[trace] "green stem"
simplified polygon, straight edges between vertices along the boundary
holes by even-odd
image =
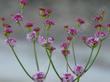
[[[89,70],[94,63],[100,51],[102,45],[102,41],[101,41],[97,52],[92,62],[86,70],[87,72]]]
[[[65,56],[65,60],[69,68],[74,75],[75,73],[72,69],[68,62],[67,58]]]
[[[74,60],[75,65],[77,65],[76,57],[74,47],[73,40],[72,42],[72,48]]]
[[[29,78],[33,80],[33,79],[29,73],[27,71],[19,59],[13,47],[9,44],[9,46],[14,54],[14,55],[16,58],[18,62],[22,68]]]
[[[46,52],[50,62],[55,72],[60,80],[62,80],[60,76],[55,67],[52,60],[51,59],[51,58],[47,49],[46,48]]]
[[[49,61],[49,64],[45,75],[45,79],[47,77],[50,67],[51,63]]]
[[[80,80],[80,77],[78,75],[77,82],[81,81]]]
[[[89,58],[85,67],[84,69],[85,71],[88,66],[91,60],[94,49],[95,48],[92,48]]]
[[[66,65],[66,71],[68,74],[68,57],[67,55],[66,60],[67,60]]]
[[[38,57],[36,49],[36,43],[34,39],[33,44],[33,46],[35,58],[37,69],[38,72],[40,70],[39,67]]]

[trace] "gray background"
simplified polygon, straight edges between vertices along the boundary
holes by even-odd
[[[73,25],[74,21],[75,18],[80,16],[85,18],[88,22],[89,24],[94,14],[95,16],[97,12],[100,8],[104,8],[106,11],[106,20],[105,22],[109,23],[110,19],[110,12],[109,8],[110,4],[110,0],[29,0],[29,3],[24,12],[25,20],[25,21],[30,20],[34,20],[37,26],[38,24],[39,26],[40,22],[38,14],[38,8],[41,7],[48,7],[53,9],[54,13],[53,12],[54,16],[53,17],[55,18],[57,25],[56,24],[52,31],[52,34],[55,35],[56,39],[55,45],[57,49],[57,51],[55,51],[53,56],[53,60],[57,68],[61,75],[65,72],[65,64],[63,57],[60,52],[59,43],[64,40],[64,30],[62,30],[64,25],[66,24]],[[0,29],[0,82],[32,82],[25,74],[17,62],[12,53],[8,47],[4,42],[4,38],[5,39],[1,34],[1,27]],[[104,43],[103,47],[97,60],[93,67],[82,77],[81,82],[110,82],[110,38],[104,42]],[[14,28],[16,32],[13,36],[17,38],[17,44],[15,48],[16,48],[17,54],[18,52],[20,58],[27,69],[30,73],[32,75],[34,74],[36,70],[33,53],[32,46],[31,48],[32,44],[30,42],[26,41],[25,37],[24,31],[21,31],[22,28],[17,26],[14,22],[10,21],[7,21],[13,24],[13,28]],[[4,16],[10,18],[10,15],[16,12],[17,12],[18,5],[17,0],[0,0],[0,16]],[[85,64],[85,62],[86,62],[90,52],[90,49],[83,45],[79,42],[80,41],[76,42],[75,48],[77,55],[78,63],[81,64]],[[46,70],[48,60],[46,54],[45,56],[45,52],[42,47],[39,47],[37,46],[40,62],[41,68],[42,70]],[[44,82],[60,82],[54,73],[55,72],[51,69],[48,76],[46,81]],[[93,28],[92,25],[88,24],[85,24],[82,28],[83,32],[89,34],[94,32],[90,30]],[[73,65],[73,61],[71,56],[70,55],[70,62],[72,67]]]

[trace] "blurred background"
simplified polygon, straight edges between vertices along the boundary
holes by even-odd
[[[110,23],[110,0],[29,0],[29,2],[24,11],[25,22],[29,21],[33,21],[35,24],[35,26],[41,25],[39,26],[42,27],[40,18],[38,12],[39,14],[38,8],[43,7],[47,7],[52,9],[53,11],[53,17],[56,21],[56,24],[58,24],[54,26],[51,32],[51,35],[55,36],[56,39],[55,44],[56,50],[54,53],[53,57],[53,61],[55,64],[57,69],[61,75],[65,72],[65,62],[62,55],[61,54],[59,44],[64,40],[65,36],[63,28],[64,25],[68,25],[72,26],[74,23],[74,19],[77,17],[81,17],[85,18],[88,22],[88,23],[82,26],[81,29],[85,34],[89,34],[93,33],[92,28],[93,30],[93,26],[91,23],[92,19],[97,13],[100,8],[101,8],[105,9],[106,13],[106,21],[104,22],[109,23]],[[4,42],[5,37],[4,39],[1,32],[2,30],[0,27],[0,82],[32,82],[25,74],[24,72],[19,65],[10,49],[9,48]],[[104,43],[102,50],[101,48],[100,54],[97,59],[95,63],[91,69],[81,78],[81,82],[110,82],[110,38],[108,38]],[[32,45],[30,42],[26,41],[26,36],[25,31],[21,30],[23,28],[19,26],[10,20],[8,22],[12,24],[15,31],[16,32],[12,35],[17,38],[17,44],[15,48],[16,52],[17,52],[20,59],[22,61],[26,68],[32,76],[36,71],[36,69],[33,52]],[[16,13],[19,7],[18,2],[18,0],[0,0],[0,16],[2,16],[10,19],[12,14]],[[90,49],[88,48],[79,41],[75,41],[75,49],[77,57],[77,59],[79,64],[84,64],[85,66],[85,61],[86,63],[88,56],[89,58]],[[41,69],[45,72],[47,68],[48,64],[48,60],[46,55],[44,49],[38,45],[37,46],[37,50],[39,55],[39,59],[41,67]],[[60,82],[52,69],[51,69],[47,78],[45,82]],[[70,63],[72,67],[73,65],[73,58],[74,57],[70,56]]]

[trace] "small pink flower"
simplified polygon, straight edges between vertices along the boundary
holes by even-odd
[[[12,28],[4,28],[4,33],[9,33],[7,34],[13,33],[13,32]]]
[[[70,43],[66,42],[63,42],[61,45],[62,50],[63,49],[67,49],[69,47]]]
[[[43,36],[39,36],[38,39],[39,44],[44,45],[48,42],[47,41],[45,37]]]
[[[12,18],[14,21],[18,23],[19,22],[23,20],[23,17],[20,13],[16,13]]]
[[[68,28],[68,33],[74,36],[75,35],[77,35],[78,31],[77,29],[73,28]]]
[[[81,25],[85,23],[84,19],[82,18],[77,18],[76,21],[79,25]]]
[[[106,32],[98,31],[100,32],[96,32],[95,36],[101,40],[105,39],[107,37],[107,33]]]
[[[6,43],[13,47],[14,47],[16,43],[16,39],[12,38],[9,38],[5,40]]]
[[[98,45],[99,41],[99,38],[95,37],[89,37],[86,39],[86,43],[89,47],[94,48]]]
[[[71,53],[70,52],[68,49],[65,49],[61,50],[63,55],[66,56],[67,56]]]
[[[67,74],[64,74],[62,78],[62,82],[73,82],[74,78],[75,77],[71,74],[69,73],[65,73]]]
[[[84,67],[81,65],[77,65],[74,67],[74,71],[77,76],[81,75],[84,71]]]
[[[55,25],[55,21],[51,19],[46,19],[45,22],[45,24],[51,26],[51,25]]]
[[[52,10],[50,9],[44,8],[40,8],[40,16],[45,17],[47,17],[48,18],[52,12]]]
[[[45,74],[42,72],[37,72],[37,73],[33,75],[33,78],[35,82],[43,82],[45,78]]]
[[[53,44],[54,40],[54,38],[53,37],[49,37],[48,39],[48,43]]]
[[[33,27],[33,23],[31,22],[27,22],[25,25],[26,28],[32,28]]]
[[[34,31],[30,32],[27,34],[27,39],[31,41],[36,39],[36,32]]]
[[[99,15],[97,16],[94,17],[94,18],[96,22],[99,22],[103,20],[103,17]]]
[[[27,4],[28,0],[18,0],[21,2],[19,3],[25,6]]]
[[[8,23],[3,23],[3,27],[6,28],[11,28],[11,25],[7,24]]]

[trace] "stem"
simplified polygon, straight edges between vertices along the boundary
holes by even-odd
[[[66,62],[69,68],[74,75],[75,73],[72,69],[68,62],[67,58],[65,57]]]
[[[49,61],[49,64],[45,75],[45,79],[47,77],[50,67],[51,63]]]
[[[88,66],[91,60],[94,49],[95,48],[92,48],[89,58],[85,67],[84,69],[85,71]]]
[[[66,56],[66,61],[67,59],[66,66],[66,71],[68,74],[68,56]]]
[[[33,46],[35,58],[37,69],[38,72],[39,70],[39,68],[38,57],[36,50],[36,43],[34,39],[33,44]]]
[[[14,54],[14,55],[16,58],[18,62],[22,68],[29,78],[33,80],[33,79],[29,73],[27,71],[19,59],[13,47],[9,44],[9,46]]]
[[[78,82],[80,81],[80,76],[78,76],[77,81]]]
[[[98,50],[92,62],[86,70],[87,72],[89,70],[94,63],[100,51],[102,44],[102,40],[99,46]]]
[[[73,40],[72,42],[72,48],[74,60],[75,66],[77,65],[75,52],[74,47]]]
[[[60,80],[62,80],[60,76],[55,67],[52,60],[51,61],[51,56],[50,58],[49,53],[47,49],[46,48],[46,52],[50,62],[55,72]]]

